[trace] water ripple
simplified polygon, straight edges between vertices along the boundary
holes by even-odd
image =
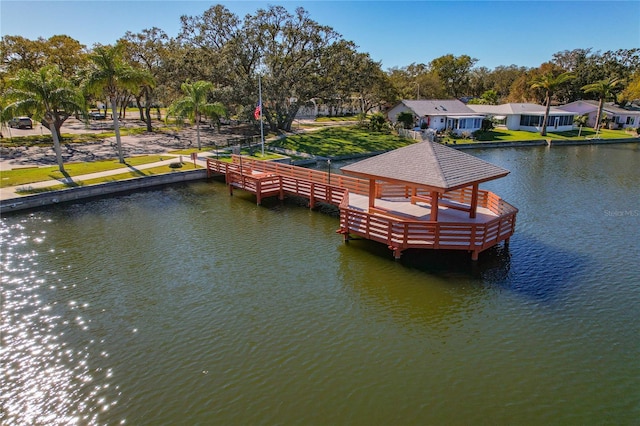
[[[109,381],[102,369],[93,367],[94,342],[88,342],[82,347],[76,346],[77,340],[71,346],[66,338],[68,334],[78,335],[89,328],[80,308],[75,302],[66,306],[60,304],[55,293],[56,285],[48,284],[55,281],[56,271],[39,270],[38,253],[35,249],[20,253],[15,248],[31,243],[43,246],[46,242],[46,232],[40,231],[35,238],[27,229],[33,222],[40,223],[37,218],[31,217],[19,223],[8,224],[4,218],[1,223],[0,234],[2,290],[2,310],[0,363],[3,367],[3,374],[0,381],[3,392],[0,398],[0,418],[3,424],[65,425],[74,424],[98,424],[100,413],[108,410],[116,401],[105,396],[104,390],[109,387]]]

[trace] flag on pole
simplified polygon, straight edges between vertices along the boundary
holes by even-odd
[[[254,118],[257,120],[259,120],[261,116],[261,105],[259,102],[254,111]]]

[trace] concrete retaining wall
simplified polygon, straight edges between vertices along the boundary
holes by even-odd
[[[632,138],[616,139],[593,139],[577,141],[575,140],[549,140],[549,146],[558,146],[581,145],[608,144],[625,143],[636,143],[640,142],[640,139],[631,137]]]
[[[206,179],[207,174],[205,169],[196,169],[198,170],[183,171],[111,182],[81,187],[77,187],[38,194],[24,196],[17,198],[0,201],[0,213],[5,214],[11,212],[37,208],[50,205],[122,192],[136,190],[174,183]]]
[[[539,146],[547,146],[548,144],[546,140],[530,140],[526,141],[502,142],[483,142],[463,144],[447,144],[446,146],[457,149],[470,149],[493,148],[522,147]]]

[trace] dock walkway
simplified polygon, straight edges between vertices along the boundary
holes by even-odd
[[[207,160],[207,176],[223,175],[232,195],[234,189],[246,190],[256,195],[257,205],[263,198],[276,196],[282,200],[287,194],[307,198],[311,209],[318,203],[327,203],[338,207],[340,211],[340,227],[337,232],[343,234],[346,241],[353,235],[386,244],[398,259],[404,250],[412,248],[466,250],[472,254],[472,259],[477,260],[479,253],[509,239],[514,232],[517,209],[489,191],[479,190],[475,218],[468,215],[468,207],[472,202],[472,193],[464,188],[446,193],[438,202],[438,221],[432,221],[431,206],[427,195],[417,195],[408,188],[381,182],[376,184],[376,206],[372,207],[369,199],[370,183],[363,179],[277,163],[252,160],[234,155],[231,162],[223,162],[212,159]]]

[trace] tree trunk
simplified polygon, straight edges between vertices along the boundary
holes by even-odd
[[[119,123],[117,111],[117,106],[115,96],[111,96],[111,103],[112,113],[113,119],[114,129],[117,145],[117,149],[120,163],[124,164],[125,160],[123,155],[122,148],[121,140]]]
[[[50,124],[50,129],[52,136],[54,146],[54,150],[56,155],[56,159],[59,167],[59,171],[64,174],[66,173],[64,168],[62,155],[61,150],[60,141],[54,124]]]
[[[143,91],[144,95],[145,103],[144,110],[145,114],[145,118],[144,119],[146,123],[147,132],[151,132],[153,131],[152,127],[150,109],[151,111],[151,104],[152,104],[151,100],[150,91],[148,87],[145,87]],[[141,111],[141,120],[142,118],[142,109]]]
[[[196,113],[195,115],[196,121],[196,128],[197,144],[198,150],[201,150],[200,131],[200,118],[199,114]]]
[[[138,107],[139,113],[140,121],[144,121],[144,108],[141,103],[141,97],[143,96],[136,96],[135,98],[137,109]]]
[[[546,136],[547,130],[547,123],[550,109],[550,105],[551,99],[550,94],[547,94],[546,99],[546,105],[544,117],[542,127],[540,132],[541,136]]]
[[[150,112],[151,111],[151,107],[145,105],[145,120],[146,124],[147,132],[151,132],[153,131],[152,124],[152,120]]]
[[[599,102],[598,109],[596,117],[595,129],[596,133],[600,128],[602,119],[602,113],[604,101],[604,98],[600,97]]]

